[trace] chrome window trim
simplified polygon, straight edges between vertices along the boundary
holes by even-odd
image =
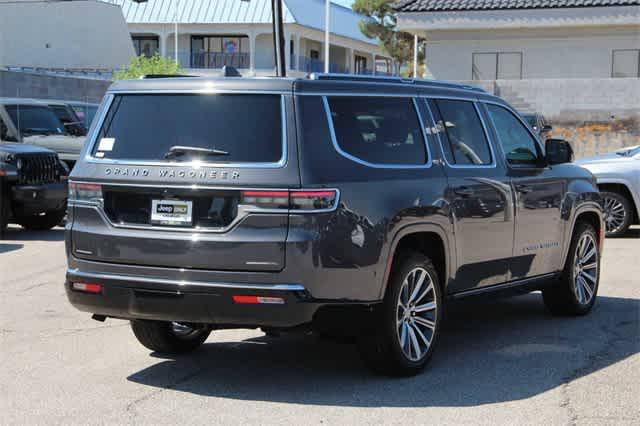
[[[288,140],[287,111],[285,99],[285,95],[280,92],[273,93],[262,91],[244,92],[246,91],[221,91],[217,92],[203,91],[181,91],[171,90],[155,91],[151,90],[141,91],[128,91],[114,91],[110,92],[104,109],[95,127],[94,132],[88,139],[87,150],[84,158],[84,162],[98,164],[113,165],[149,166],[172,167],[192,167],[196,165],[200,167],[235,168],[263,168],[268,169],[283,168],[287,165],[288,159]],[[163,93],[168,94],[199,93],[206,94],[210,93],[221,94],[276,94],[280,96],[281,111],[282,155],[279,161],[266,163],[262,162],[249,163],[245,162],[231,163],[222,163],[198,161],[198,162],[153,161],[118,159],[103,159],[97,158],[92,155],[99,134],[115,97],[113,93],[122,94],[146,94]]]
[[[540,149],[542,154],[545,155],[546,150],[539,138],[517,111],[507,104],[489,100],[482,100],[481,103],[495,105],[503,108],[510,112],[515,116],[517,120],[521,122],[537,144]],[[497,129],[495,123],[488,110],[487,111],[487,115],[488,115],[494,129]],[[506,156],[503,151],[503,154],[506,163]],[[496,135],[499,140],[499,136],[496,130]],[[500,148],[502,152],[502,146],[500,143]]]
[[[346,97],[381,97],[404,98],[414,98],[417,96],[415,92],[409,93],[398,93],[384,92],[380,93],[370,92],[346,91],[331,92],[325,91],[320,91],[316,92],[305,92],[295,93],[296,96],[308,96],[331,97],[337,97],[341,96]]]
[[[117,95],[126,94],[267,94],[284,96],[291,93],[287,91],[269,90],[262,90],[258,89],[254,90],[246,89],[241,89],[237,90],[231,89],[206,88],[202,89],[142,89],[138,90],[134,89],[124,89],[120,90],[116,89],[109,90],[108,94],[119,94]]]
[[[386,164],[372,163],[352,155],[343,150],[339,145],[335,132],[333,120],[328,102],[327,95],[322,96],[323,105],[329,128],[331,140],[334,148],[340,155],[350,160],[370,168],[387,169],[423,169],[430,168],[433,162],[425,128],[415,96],[397,96],[395,97],[411,98],[412,102],[418,121],[423,139],[425,151],[427,158],[425,164]],[[345,93],[340,96],[357,97],[361,96],[350,93]],[[378,97],[374,95],[373,97]]]
[[[153,278],[137,276],[116,274],[94,273],[82,272],[75,268],[67,268],[67,274],[73,277],[93,279],[101,279],[123,281],[130,282],[149,283],[175,285],[180,287],[189,286],[197,287],[220,288],[252,290],[300,291],[306,291],[305,287],[300,284],[250,284],[228,283],[211,283],[194,281],[180,280],[174,280],[163,278]],[[80,258],[81,261],[85,261],[85,259]]]
[[[446,155],[443,141],[439,131],[431,132],[436,134],[442,153],[442,157],[445,163],[449,168],[458,169],[492,169],[497,168],[497,160],[493,144],[493,140],[489,132],[486,124],[478,105],[478,100],[469,98],[461,98],[441,96],[423,96],[424,103],[430,115],[432,123],[437,127],[437,123],[428,101],[430,99],[439,99],[459,101],[471,102],[474,107],[482,126],[484,134],[490,150],[492,161],[490,164],[474,165],[463,165],[453,164],[449,162]]]

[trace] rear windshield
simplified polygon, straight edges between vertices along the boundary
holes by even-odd
[[[220,163],[228,162],[267,163],[276,163],[283,157],[283,144],[280,95],[226,94],[212,94],[138,95],[132,94],[116,96],[102,126],[93,150],[93,156],[100,158],[113,159],[167,161],[183,161],[198,160]]]
[[[64,126],[53,112],[48,106],[32,105],[6,105],[5,107],[13,122],[23,135],[27,136],[35,134],[46,135],[56,135],[65,134]]]

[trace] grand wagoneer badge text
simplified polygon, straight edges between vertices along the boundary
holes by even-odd
[[[238,171],[201,170],[183,170],[161,169],[153,173],[157,173],[157,177],[172,179],[190,179],[213,180],[234,180],[239,179],[240,175]],[[150,177],[151,173],[148,169],[130,168],[122,168],[117,167],[113,168],[105,168],[105,175],[124,176],[130,176],[134,177],[139,176],[146,177]]]

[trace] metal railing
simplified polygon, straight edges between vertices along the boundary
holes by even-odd
[[[213,68],[221,68],[224,66],[232,66],[241,69],[246,69],[250,68],[250,53],[236,53],[230,54],[226,53],[206,52],[192,52],[189,56],[189,61],[182,63],[183,67],[212,69]]]
[[[290,57],[290,69],[310,73],[315,72],[324,72],[325,61],[304,56],[298,56],[293,53]],[[329,63],[329,69],[331,73],[349,73],[348,67],[344,65],[335,63]]]

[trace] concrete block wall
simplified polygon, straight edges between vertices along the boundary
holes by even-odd
[[[520,80],[466,81],[466,83],[477,85],[491,93],[502,97],[523,112],[538,112],[544,115],[554,127],[552,136],[571,140],[577,158],[605,153],[624,147],[640,144],[640,79],[635,78],[623,79],[542,79]]]
[[[96,103],[100,102],[111,82],[109,81],[85,78],[58,76],[46,75],[35,73],[0,70],[0,97],[12,97],[71,100]]]

